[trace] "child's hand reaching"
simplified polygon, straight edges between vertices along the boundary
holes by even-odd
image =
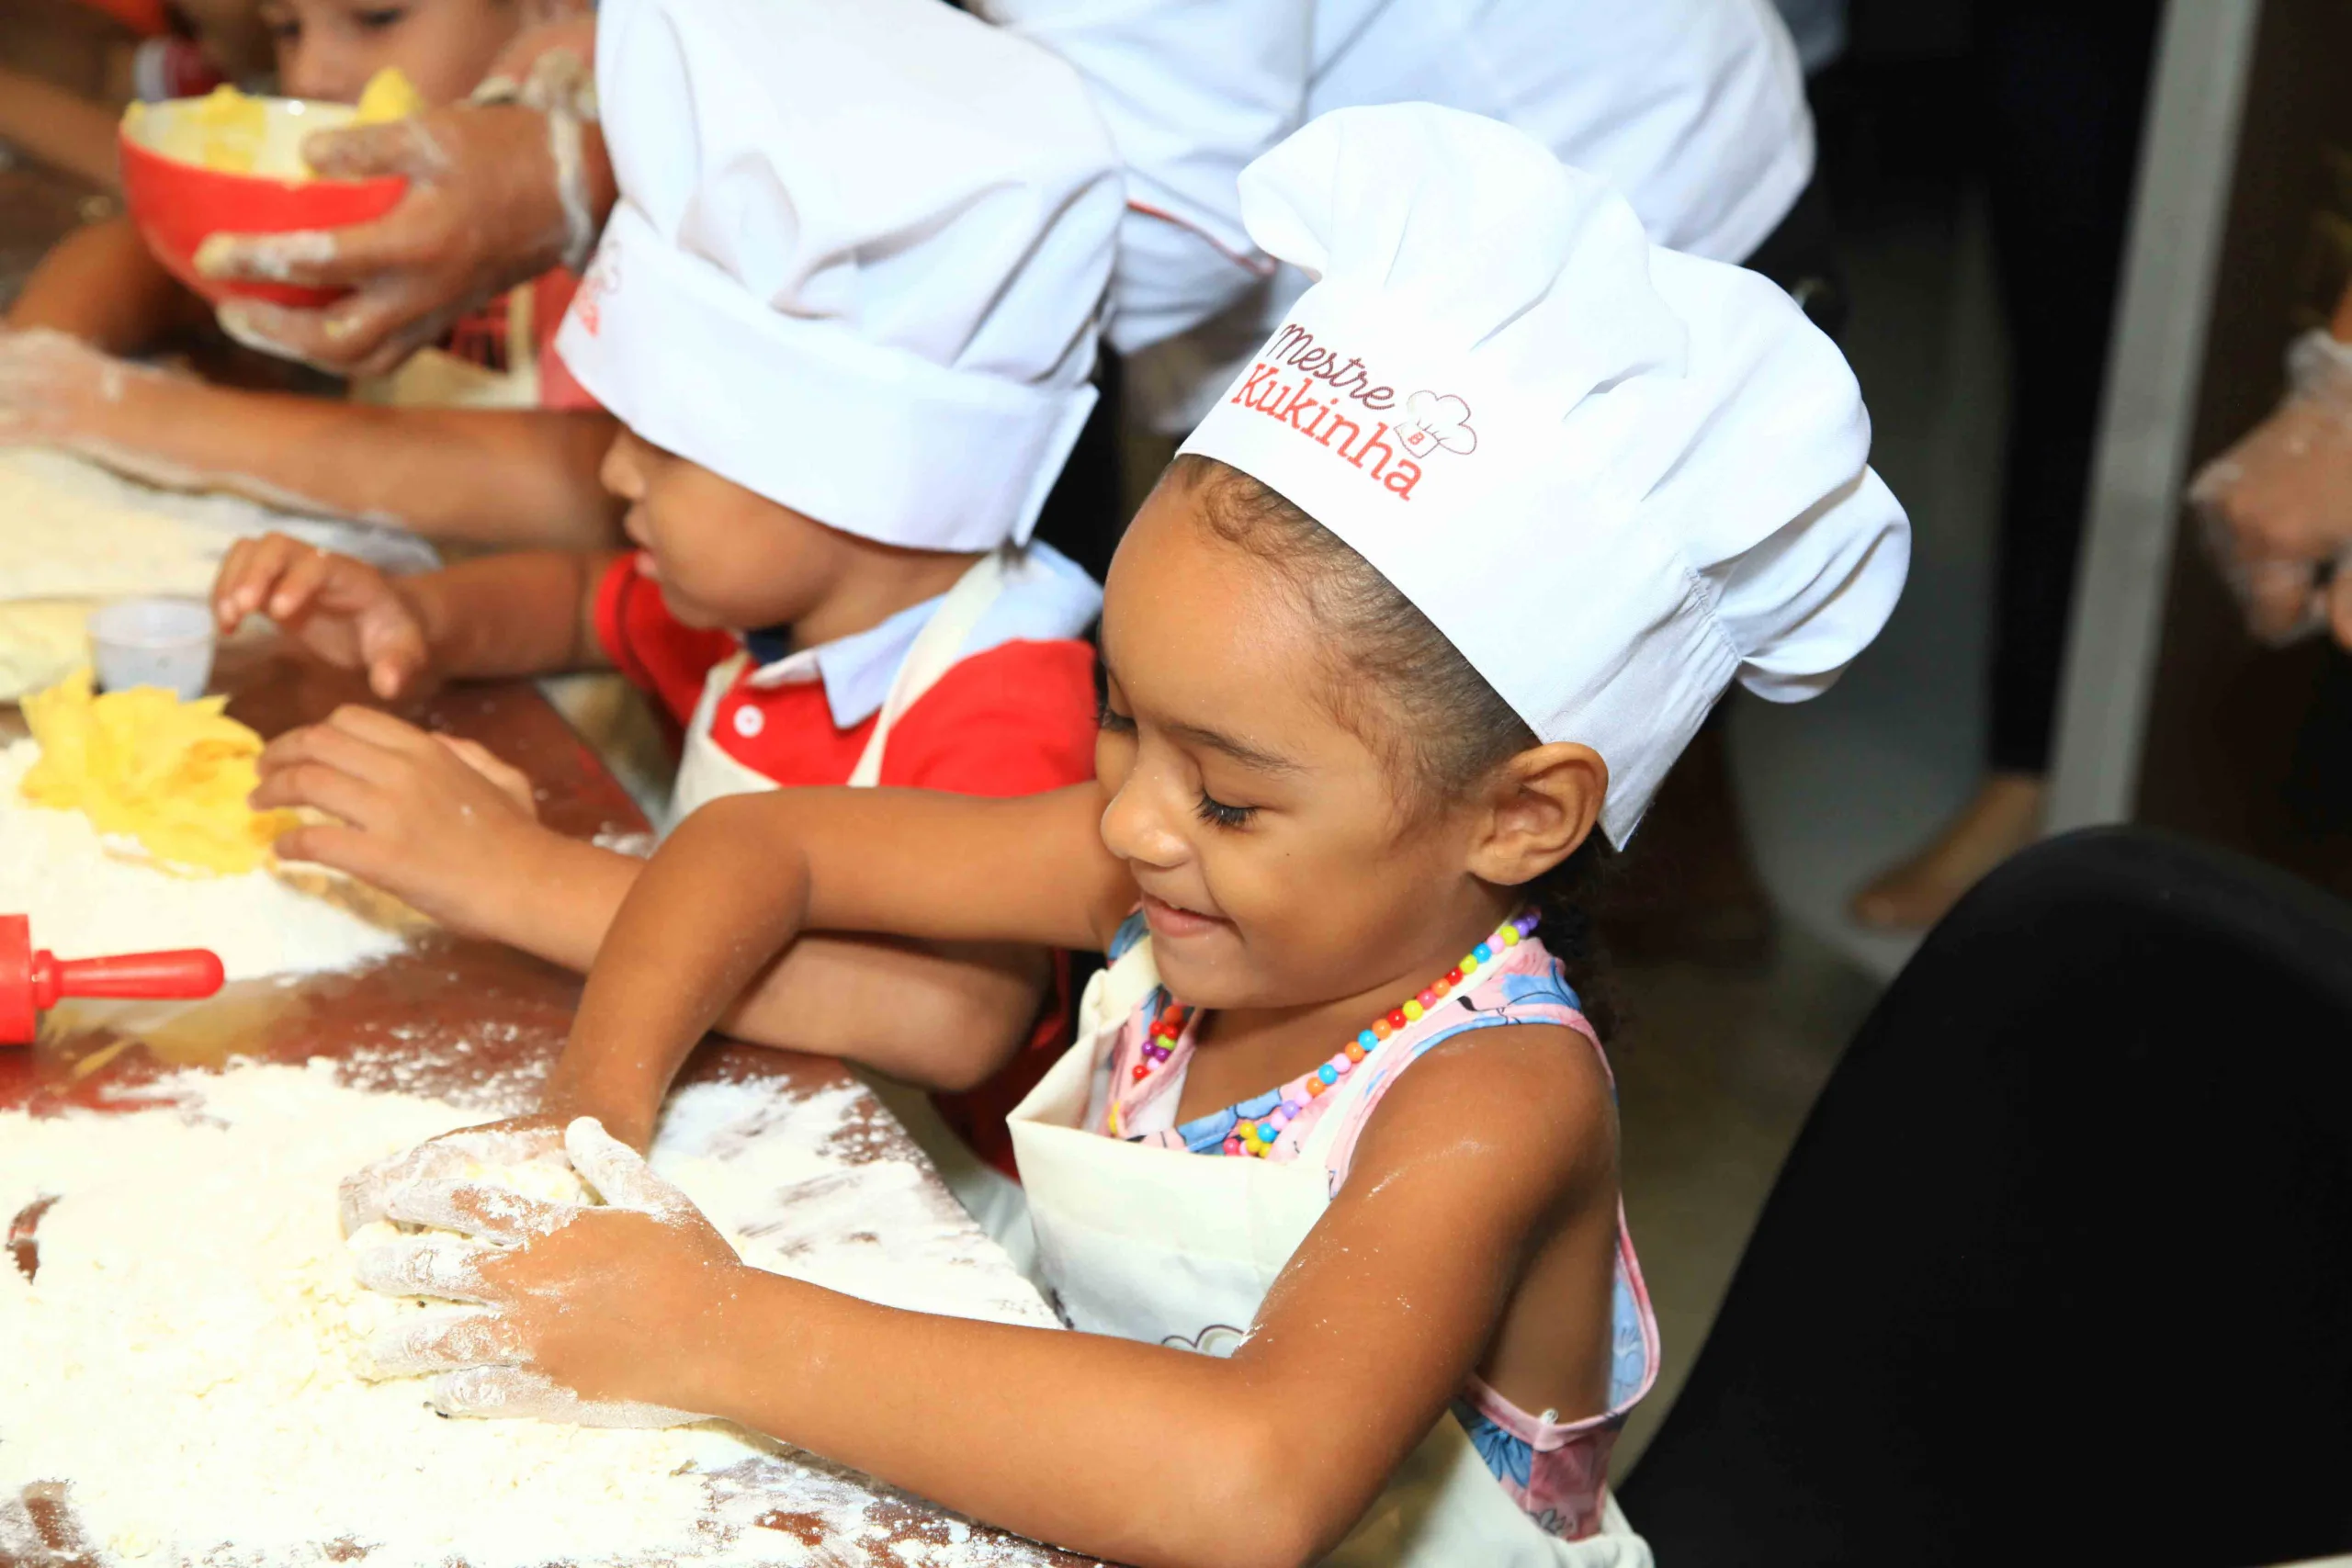
[[[476,745],[431,734],[376,710],[346,705],[323,722],[283,734],[266,748],[258,761],[261,781],[251,800],[257,809],[311,807],[339,820],[294,829],[277,841],[284,859],[321,863],[380,887],[446,925],[468,934],[497,937],[508,930],[536,885],[538,852],[553,836],[535,820],[527,779]]]
[[[223,633],[233,632],[250,615],[266,614],[318,658],[341,669],[366,671],[372,692],[388,701],[423,688],[435,674],[428,635],[416,608],[390,578],[364,562],[319,548],[282,534],[275,533],[232,545],[215,581],[213,599],[216,618]]]
[[[659,1348],[705,1346],[719,1338],[715,1321],[747,1268],[690,1201],[590,1117],[568,1124],[563,1145],[576,1172],[605,1201],[601,1208],[549,1203],[481,1183],[435,1179],[405,1182],[389,1192],[390,1217],[458,1234],[403,1238],[361,1253],[354,1267],[362,1283],[390,1293],[433,1295],[471,1304],[471,1310],[430,1314],[382,1336],[369,1350],[383,1375],[434,1374],[432,1403],[445,1416],[528,1416],[606,1427],[666,1427],[700,1418],[667,1402],[693,1397],[695,1370]]]

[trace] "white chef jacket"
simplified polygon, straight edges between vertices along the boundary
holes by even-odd
[[[1127,169],[1128,209],[1119,240],[1109,341],[1130,355],[1232,310],[1276,269],[1242,231],[1236,182],[1242,168],[1307,120],[1337,107],[1430,101],[1509,122],[1625,193],[1655,243],[1716,260],[1742,261],[1770,233],[1811,177],[1815,144],[1796,51],[1770,0],[972,0],[972,10],[1057,52],[1084,76]]]

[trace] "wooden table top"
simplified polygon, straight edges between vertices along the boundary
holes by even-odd
[[[356,972],[233,985],[214,999],[196,1004],[67,1003],[51,1014],[34,1049],[0,1049],[0,1109],[94,1108],[101,1092],[182,1067],[217,1066],[231,1054],[296,1064],[322,1055],[338,1060],[345,1082],[447,1099],[493,1116],[528,1109],[566,1036],[582,982],[576,976],[503,946],[433,934],[383,963]],[[577,837],[644,833],[648,822],[594,753],[528,682],[458,687],[401,710],[424,727],[477,740],[536,781],[542,821]],[[340,702],[365,699],[355,682],[266,644],[223,648],[217,682],[232,694],[231,712],[267,736],[325,716]],[[808,1094],[856,1083],[839,1063],[712,1039],[695,1054],[680,1081],[763,1079]],[[29,1513],[49,1550],[39,1555],[14,1555],[0,1546],[0,1567],[62,1568],[94,1562],[56,1488],[32,1488],[17,1505]],[[839,1562],[903,1565],[891,1548],[947,1540],[952,1517],[917,1501],[890,1499],[868,1518],[897,1527],[879,1545],[865,1536]],[[876,1099],[865,1091],[843,1158],[908,1160],[944,1194],[936,1172]],[[1073,1567],[1090,1561],[975,1526],[975,1542],[995,1548],[994,1562]],[[824,1550],[807,1516],[776,1514],[763,1522],[791,1534],[797,1550]],[[22,728],[10,707],[0,732]]]

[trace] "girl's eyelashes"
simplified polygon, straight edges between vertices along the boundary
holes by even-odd
[[[1204,792],[1201,792],[1195,808],[1197,816],[1204,823],[1223,829],[1237,829],[1247,826],[1257,813],[1258,807],[1231,806],[1216,800]]]
[[[1118,713],[1112,705],[1107,695],[1098,696],[1097,716],[1098,728],[1114,734],[1132,734],[1135,730],[1135,721],[1132,716]]]
[[[386,30],[397,25],[406,17],[405,8],[394,6],[387,7],[379,6],[365,8],[355,13],[354,18],[359,28],[368,31],[379,31]]]

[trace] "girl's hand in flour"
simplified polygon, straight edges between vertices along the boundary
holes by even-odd
[[[445,925],[467,934],[492,935],[505,929],[538,887],[537,852],[552,835],[536,822],[528,778],[471,743],[435,735],[374,709],[345,705],[324,722],[283,734],[266,748],[257,762],[262,781],[251,799],[257,809],[311,808],[339,820],[295,829],[277,840],[280,857],[327,865],[384,889]]]
[[[691,1421],[712,1402],[701,1397],[692,1360],[649,1351],[723,1341],[721,1320],[748,1268],[688,1199],[589,1117],[568,1125],[563,1142],[574,1168],[605,1201],[600,1208],[550,1203],[480,1183],[426,1179],[395,1189],[389,1197],[391,1218],[458,1235],[403,1238],[363,1253],[355,1265],[362,1283],[393,1293],[435,1295],[469,1303],[476,1310],[431,1315],[390,1332],[370,1348],[378,1368],[386,1375],[433,1374],[433,1406],[447,1416],[529,1416],[595,1426],[653,1427]]]
[[[345,1178],[338,1188],[339,1219],[346,1236],[371,1223],[389,1219],[390,1196],[396,1190],[422,1182],[445,1182],[462,1179],[480,1168],[537,1163],[568,1164],[563,1146],[564,1117],[542,1114],[510,1118],[443,1134],[410,1150],[373,1163]]]
[[[427,631],[417,605],[388,576],[365,563],[276,533],[234,543],[224,560],[212,592],[216,618],[223,634],[233,632],[249,615],[267,615],[312,654],[336,668],[365,671],[374,694],[386,701],[424,689],[435,675]]]

